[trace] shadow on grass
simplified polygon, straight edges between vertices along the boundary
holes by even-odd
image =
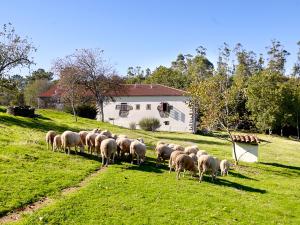
[[[284,164],[274,163],[260,162],[260,164],[271,166],[282,168],[293,170],[297,170],[300,171],[300,167],[287,165]]]
[[[2,113],[6,113],[6,108],[0,107],[0,112]]]
[[[267,192],[266,190],[252,187],[241,184],[227,180],[222,179],[218,178],[217,179],[216,181],[212,182],[211,177],[205,176],[203,177],[203,181],[211,183],[211,184],[220,185],[233,188],[244,191],[250,192],[254,192],[264,194]]]
[[[46,117],[42,117],[41,119],[37,117],[38,118],[22,118],[11,116],[5,115],[1,115],[0,118],[0,122],[5,125],[10,126],[14,125],[26,128],[29,128],[45,132],[50,130],[54,130],[60,132],[72,129],[68,126],[66,125],[57,125],[56,123],[48,121],[43,121],[46,120],[52,120]],[[76,131],[78,130],[74,130],[73,127],[72,130]]]
[[[258,181],[257,179],[249,177],[245,175],[238,173],[234,173],[236,172],[229,171],[229,174],[230,176],[238,178],[251,180]]]
[[[161,165],[158,167],[156,167],[156,161],[151,158],[147,158],[144,163],[143,162],[140,166],[136,165],[136,161],[134,161],[134,165],[127,166],[126,169],[131,170],[141,171],[145,172],[156,173],[162,173],[170,169],[168,167],[167,165]]]
[[[215,141],[201,140],[197,139],[185,138],[177,136],[176,137],[164,136],[157,136],[157,138],[166,139],[177,141],[182,141],[191,142],[199,144],[208,144],[221,145],[225,145],[227,144]]]

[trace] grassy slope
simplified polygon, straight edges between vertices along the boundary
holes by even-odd
[[[300,144],[286,139],[261,136],[272,143],[260,145],[260,164],[243,164],[226,178],[222,178],[214,184],[208,181],[199,184],[196,179],[189,176],[177,181],[174,173],[168,174],[164,167],[158,169],[153,166],[153,151],[148,151],[148,160],[146,164],[140,167],[126,163],[110,166],[107,170],[96,177],[86,186],[79,191],[66,196],[56,195],[57,201],[20,221],[21,224],[49,223],[54,224],[60,223],[69,224],[159,224],[198,224],[202,222],[208,224],[299,224],[300,211],[299,206],[300,166]],[[76,184],[89,173],[100,166],[98,159],[84,156],[67,156],[61,153],[53,153],[45,149],[44,138],[45,132],[49,129],[60,131],[68,129],[75,130],[92,128],[97,127],[109,129],[116,133],[127,134],[131,137],[144,137],[149,149],[159,140],[165,140],[185,145],[196,143],[201,148],[221,158],[230,158],[230,144],[219,139],[188,134],[160,132],[155,133],[140,131],[132,131],[90,120],[82,119],[75,125],[71,116],[53,111],[39,110],[43,118],[36,120],[13,117],[0,113],[0,121],[1,125],[0,134],[0,168],[1,172],[0,187],[1,213],[7,211],[36,200],[42,196],[57,194],[62,188]]]

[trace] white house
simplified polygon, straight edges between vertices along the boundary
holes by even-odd
[[[195,110],[189,106],[189,98],[184,91],[158,84],[134,84],[130,85],[126,85],[126,91],[122,94],[115,95],[115,101],[104,104],[104,121],[128,128],[130,123],[136,123],[138,128],[139,128],[138,124],[141,119],[149,117],[154,117],[160,120],[161,126],[158,130],[165,131],[196,132],[196,119]]]

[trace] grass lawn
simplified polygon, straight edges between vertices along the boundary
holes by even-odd
[[[260,163],[249,164],[241,162],[239,167],[230,171],[229,177],[219,178],[217,182],[211,183],[209,177],[205,177],[204,181],[200,184],[196,177],[192,178],[188,175],[177,182],[175,173],[169,174],[166,166],[155,168],[153,147],[158,140],[163,140],[184,145],[195,144],[217,157],[231,159],[231,144],[223,140],[211,137],[180,133],[133,131],[108,124],[81,118],[76,124],[71,115],[51,110],[37,110],[41,117],[34,119],[10,116],[4,113],[0,107],[0,175],[0,215],[4,215],[8,212],[47,196],[55,200],[32,214],[26,214],[16,224],[300,224],[300,143],[283,138],[260,135],[260,137],[269,142],[264,142],[259,146]],[[65,130],[72,130],[76,131],[95,128],[108,129],[117,134],[126,134],[132,138],[143,137],[148,147],[146,163],[140,167],[124,162],[112,165],[89,180],[87,184],[78,190],[67,195],[61,195],[61,190],[67,187],[78,185],[89,174],[98,169],[101,165],[98,158],[85,155],[68,155],[47,150],[44,139],[46,132],[51,129],[61,132]]]

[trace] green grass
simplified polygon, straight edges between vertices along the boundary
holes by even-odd
[[[91,120],[80,118],[78,123],[74,123],[71,115],[51,110],[39,110],[40,118],[32,119],[9,116],[0,112],[0,169],[1,173],[0,182],[0,213],[2,214],[35,201],[45,196],[50,196],[55,200],[51,204],[30,215],[26,215],[16,223],[23,224],[300,224],[300,196],[299,192],[300,182],[300,143],[283,138],[260,135],[265,141],[259,146],[260,163],[249,164],[241,163],[239,167],[231,171],[229,176],[212,183],[207,175],[201,184],[194,178],[187,176],[177,182],[175,173],[169,174],[166,167],[155,168],[153,147],[158,140],[163,140],[184,145],[195,144],[220,158],[226,158],[231,159],[231,144],[221,139],[190,134],[159,132],[134,131]],[[62,153],[48,151],[45,146],[44,137],[47,130],[52,129],[59,131],[91,129],[97,127],[110,130],[115,133],[126,134],[131,137],[143,137],[148,147],[146,163],[140,167],[123,162],[111,166],[91,179],[86,185],[75,192],[67,195],[60,195],[61,190],[66,187],[75,186],[90,173],[101,166],[99,159],[85,155],[74,155],[68,156]]]

